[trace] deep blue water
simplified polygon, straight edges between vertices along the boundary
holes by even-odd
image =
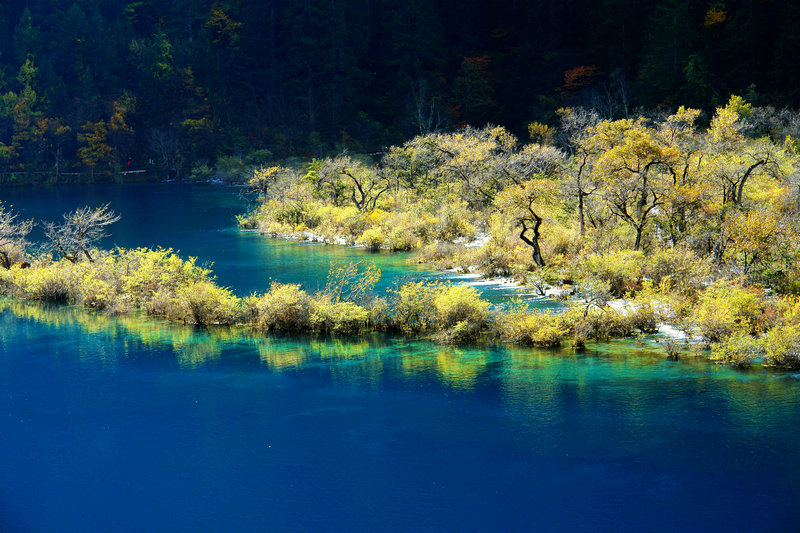
[[[65,531],[608,531],[799,531],[800,523],[800,375],[759,369],[745,373],[700,362],[668,362],[655,344],[615,343],[576,354],[568,350],[462,349],[380,337],[347,341],[257,337],[229,330],[201,331],[134,317],[114,319],[76,309],[0,300],[0,531],[60,532]],[[122,213],[131,225],[115,228],[114,240],[121,245],[170,245],[195,256],[215,258],[221,281],[247,293],[267,277],[301,281],[303,265],[289,272],[267,245],[259,251],[263,260],[247,259],[248,237],[218,228],[237,211],[238,201],[211,189],[199,189],[182,200],[208,219],[207,231],[188,228],[148,204],[149,214]],[[274,245],[275,254],[344,253],[340,247]],[[28,197],[26,212],[35,217],[36,200]],[[228,252],[223,260],[211,253],[214,249]]]

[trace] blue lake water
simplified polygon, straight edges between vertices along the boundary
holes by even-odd
[[[433,531],[798,531],[800,519],[800,375],[763,369],[742,372],[697,361],[669,362],[654,342],[622,342],[590,348],[584,353],[496,348],[455,348],[378,336],[348,341],[283,337],[264,338],[226,329],[204,331],[137,317],[111,318],[73,308],[0,300],[0,531]],[[0,199],[11,201],[29,216],[51,218],[82,203],[110,202],[125,217],[113,230],[112,245],[166,245],[214,263],[220,281],[241,293],[265,289],[270,279],[318,284],[329,262],[378,257],[388,279],[410,272],[401,257],[347,248],[290,244],[237,233],[230,228],[242,200],[224,187],[146,186],[51,190],[25,189],[0,190]]]

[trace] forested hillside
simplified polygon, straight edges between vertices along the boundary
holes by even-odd
[[[480,2],[475,0],[443,1],[330,0],[326,2],[290,0],[177,0],[172,2],[107,0],[33,0],[0,3],[0,180],[63,179],[69,173],[80,173],[79,179],[106,176],[126,170],[146,169],[159,176],[181,176],[200,163],[212,165],[220,155],[259,153],[260,159],[319,156],[346,148],[353,152],[376,151],[419,134],[494,123],[526,137],[529,122],[556,123],[558,107],[589,106],[608,119],[631,117],[637,108],[674,110],[680,103],[710,112],[735,92],[755,105],[797,106],[800,101],[800,4],[789,0],[747,0],[720,2],[605,0]]]

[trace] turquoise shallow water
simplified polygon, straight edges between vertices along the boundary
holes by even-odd
[[[1,300],[0,317],[0,531],[741,531],[796,531],[800,513],[800,375],[759,369],[745,373],[700,362],[668,362],[655,344],[613,343],[583,352],[519,350],[500,347],[454,348],[379,336],[349,341],[279,337],[263,338],[232,330],[198,330],[135,317],[114,319],[77,309]],[[147,213],[127,213],[112,237],[120,245],[165,244],[202,258],[224,251],[216,262],[221,281],[247,293],[269,278],[312,283],[313,264],[327,264],[326,253],[365,254],[362,250],[274,242],[259,250],[260,258],[245,259],[248,238],[224,229],[240,203],[221,189],[201,188],[194,192],[178,189],[169,202],[140,199]],[[70,206],[29,197],[37,191],[15,192],[15,203],[31,215],[69,209],[81,190],[52,193]],[[195,222],[184,226],[152,206],[179,201]],[[105,193],[135,198],[135,189],[110,187]],[[298,266],[303,249],[320,255]],[[292,260],[273,259],[285,251]],[[137,190],[160,195],[149,186]]]

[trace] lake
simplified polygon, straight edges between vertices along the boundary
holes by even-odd
[[[743,372],[698,361],[667,362],[654,339],[590,346],[586,351],[448,347],[379,335],[349,340],[257,336],[244,331],[224,329],[199,330],[135,316],[112,318],[72,308],[0,299],[0,531],[371,531],[797,531],[800,513],[800,374],[760,369]],[[235,188],[176,184],[0,189],[0,197],[31,218],[52,219],[80,205],[106,203],[123,215],[105,246],[169,246],[213,264],[220,282],[241,294],[266,290],[271,280],[302,283],[311,290],[323,286],[329,264],[376,260],[384,273],[381,290],[406,277],[448,278],[410,265],[403,254],[371,254],[363,249],[284,242],[234,230],[234,218],[246,205]],[[519,292],[490,285],[481,288],[496,303]]]

